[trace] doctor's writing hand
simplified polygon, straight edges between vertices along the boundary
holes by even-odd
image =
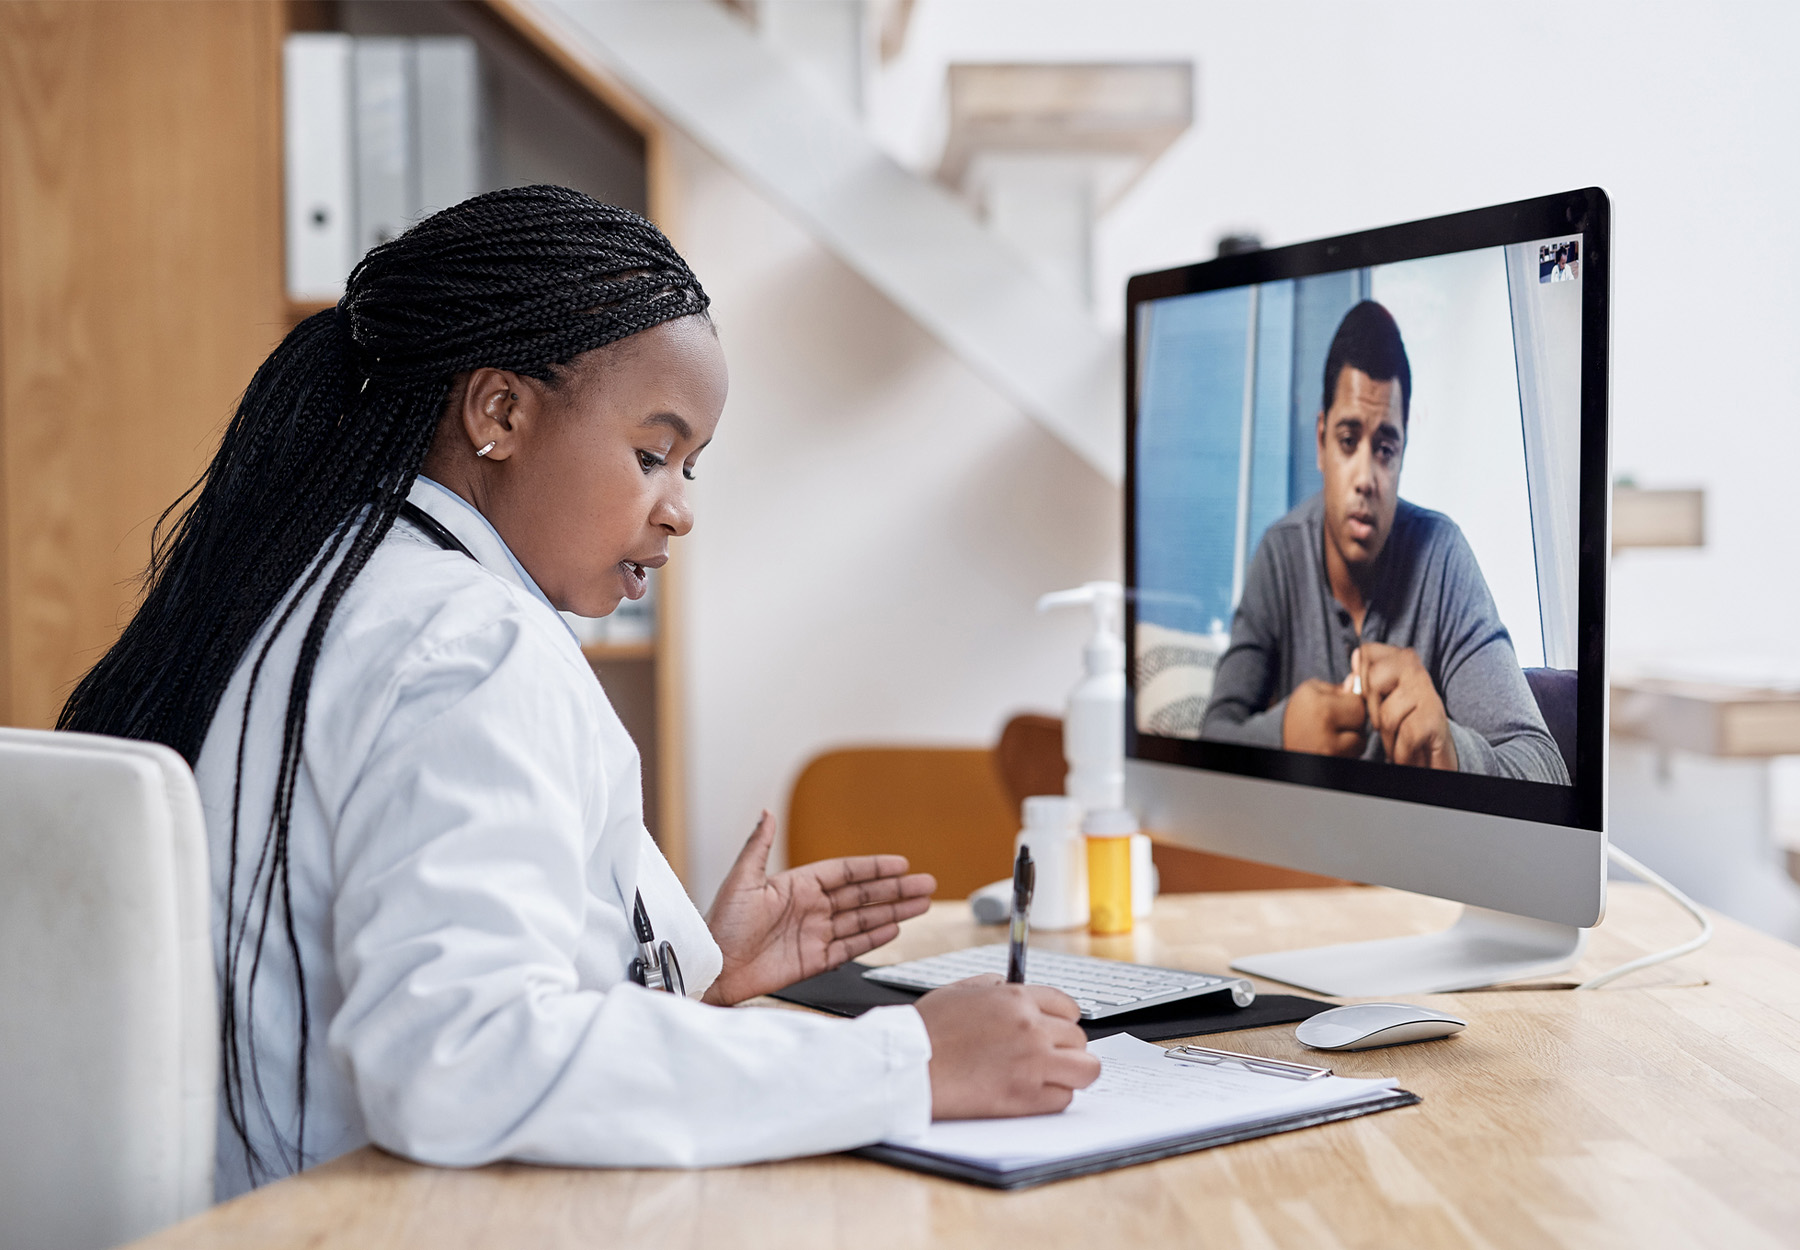
[[[827,970],[889,942],[899,934],[899,922],[925,912],[937,883],[928,873],[908,874],[908,860],[898,855],[861,856],[822,861],[768,876],[767,865],[775,834],[774,819],[765,811],[718,893],[707,916],[708,925],[723,954],[723,970],[704,996],[709,1003],[729,1004],[776,990]]]
[[[1365,642],[1351,655],[1353,670],[1362,675],[1362,691],[1371,727],[1380,734],[1386,758],[1392,763],[1456,771],[1458,759],[1442,699],[1415,650]]]
[[[1039,985],[1005,983],[998,976],[986,975],[957,982],[924,995],[915,1005],[927,1027],[932,1049],[929,1067],[933,1119],[959,1119],[1048,1114],[1066,1109],[1076,1090],[1090,1085],[1100,1074],[1100,1061],[1088,1052],[1075,1003],[1060,991]]]
[[[1296,687],[1289,695],[1282,722],[1282,745],[1285,750],[1351,758],[1360,755],[1363,749],[1366,719],[1364,699],[1332,683],[1310,678]]]

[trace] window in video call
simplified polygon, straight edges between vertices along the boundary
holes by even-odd
[[[1284,752],[1303,767],[1268,774],[1327,783],[1336,765],[1308,777],[1303,758],[1358,760],[1364,768],[1412,767],[1567,788],[1572,781],[1575,736],[1581,428],[1581,238],[1580,234],[1140,302],[1136,308],[1134,719],[1139,735]]]

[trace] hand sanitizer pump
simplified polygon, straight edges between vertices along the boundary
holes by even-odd
[[[1094,632],[1084,649],[1085,674],[1070,694],[1062,730],[1066,767],[1065,794],[1080,801],[1086,811],[1117,809],[1123,807],[1124,769],[1125,649],[1120,629],[1123,589],[1117,582],[1090,582],[1080,587],[1044,595],[1037,603],[1039,612],[1061,606],[1087,605],[1093,613]]]

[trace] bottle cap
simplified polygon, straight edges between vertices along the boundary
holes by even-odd
[[[1076,800],[1065,796],[1039,795],[1025,798],[1023,802],[1023,827],[1028,830],[1075,830],[1081,821],[1082,805]]]
[[[1081,827],[1084,835],[1096,837],[1125,837],[1139,833],[1139,825],[1134,813],[1124,808],[1090,810],[1083,819]]]

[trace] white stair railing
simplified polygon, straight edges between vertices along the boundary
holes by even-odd
[[[624,83],[669,122],[802,223],[813,236],[1109,481],[1122,480],[1122,371],[1120,343],[1097,326],[1076,292],[1039,277],[1032,264],[988,231],[954,195],[893,161],[866,135],[851,112],[811,87],[781,55],[720,5],[699,0],[511,0],[506,7],[514,19],[530,21],[570,57]]]

